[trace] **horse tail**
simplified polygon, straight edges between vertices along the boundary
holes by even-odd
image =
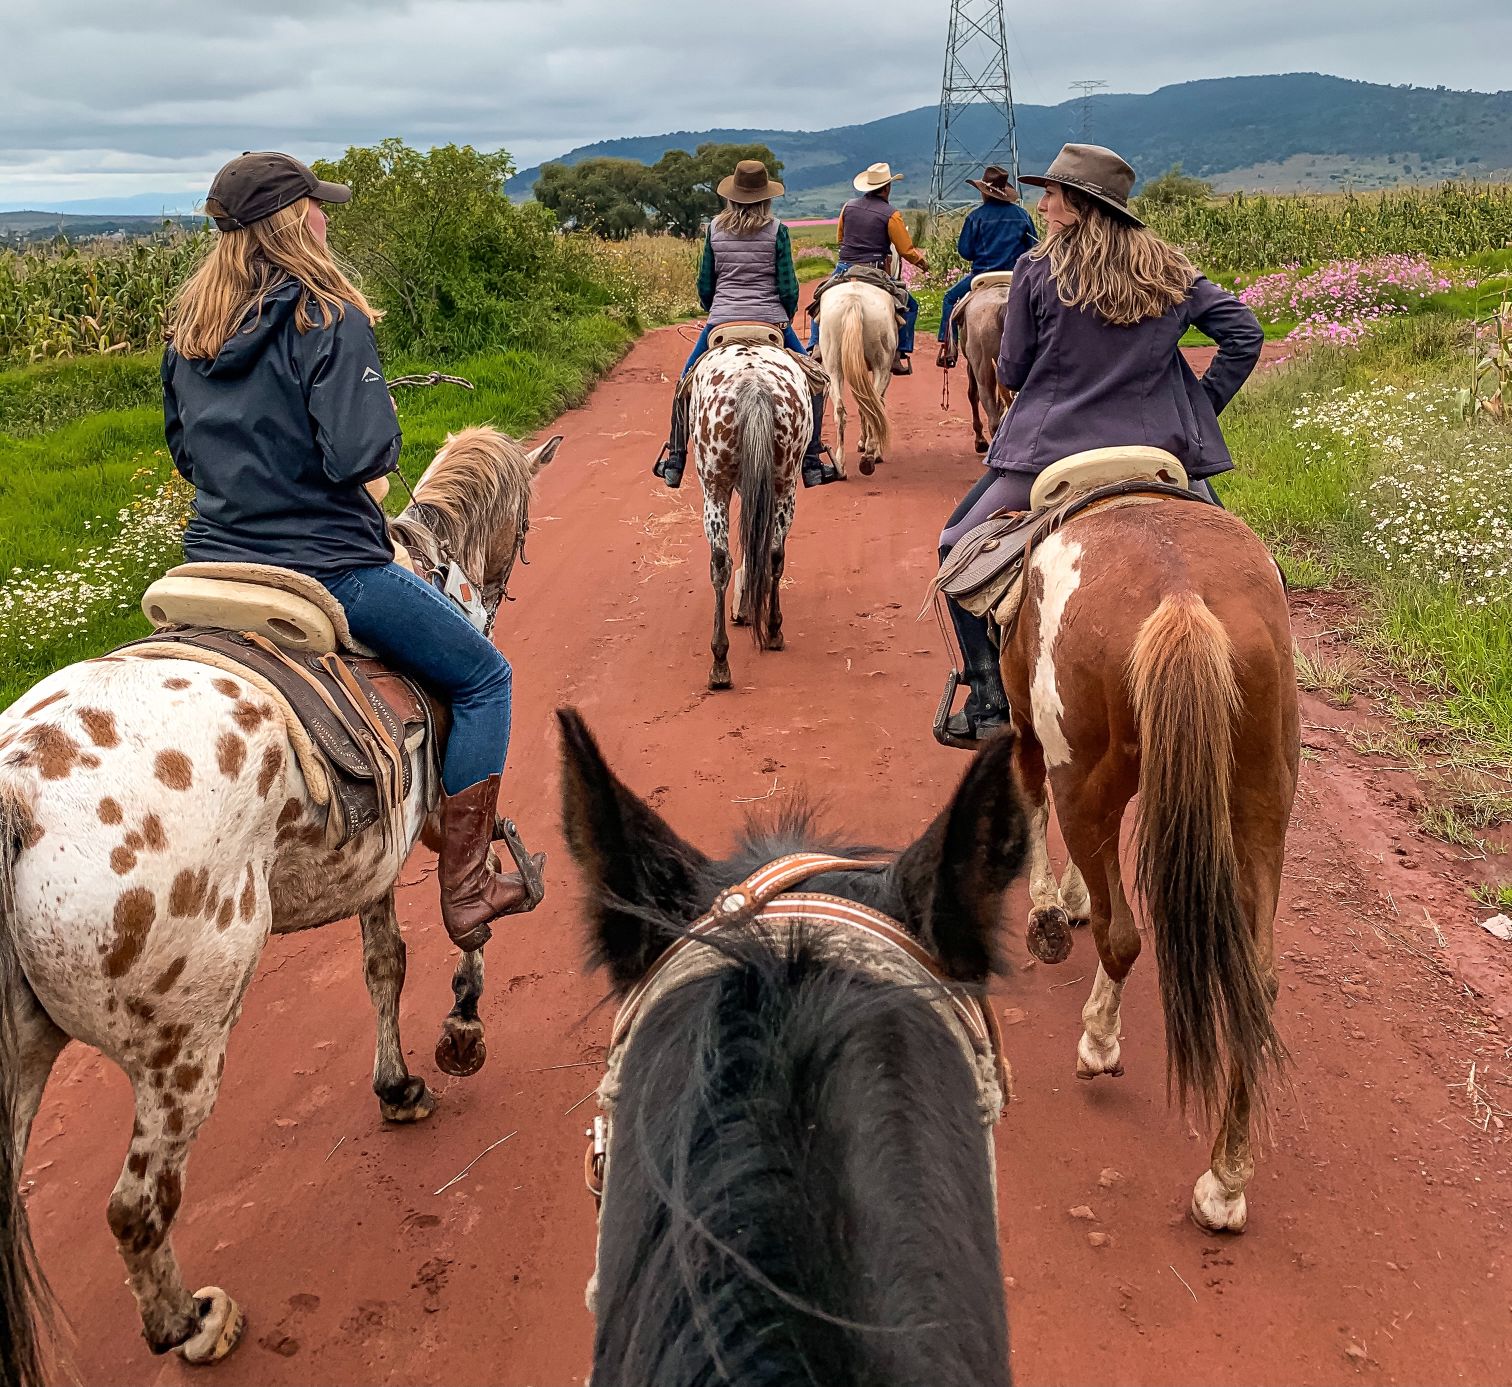
[[[778,442],[775,401],[769,383],[753,373],[743,377],[736,390],[734,426],[737,440],[737,486],[740,496],[742,563],[742,587],[752,635],[759,650],[769,647],[767,615],[773,589],[772,553],[776,528],[775,468]]]
[[[1137,882],[1146,902],[1155,940],[1168,1048],[1168,1086],[1173,1078],[1183,1107],[1193,1098],[1209,1118],[1221,1110],[1227,1091],[1227,1059],[1245,1083],[1256,1108],[1263,1113],[1265,1081],[1286,1057],[1271,1018],[1271,999],[1243,902],[1231,811],[1236,719],[1241,701],[1230,638],[1223,625],[1195,592],[1166,595],[1137,633],[1128,670],[1139,731],[1140,763],[1136,846]]]
[[[18,1183],[23,1156],[14,1137],[21,1127],[18,1085],[21,1058],[15,1024],[21,991],[30,988],[22,973],[15,942],[14,891],[15,864],[32,824],[30,809],[14,787],[0,783],[0,1382],[25,1387],[43,1387],[40,1323],[51,1320],[51,1296],[37,1263]]]
[[[841,365],[844,378],[850,389],[863,423],[863,441],[869,434],[879,454],[886,454],[890,441],[890,433],[882,396],[877,390],[872,371],[866,359],[865,340],[865,317],[863,304],[852,297],[842,308],[843,318],[841,329]]]

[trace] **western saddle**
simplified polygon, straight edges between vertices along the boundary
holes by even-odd
[[[125,648],[137,657],[187,659],[225,670],[254,685],[279,708],[312,799],[327,808],[326,844],[335,849],[377,824],[387,844],[405,840],[403,805],[411,790],[415,763],[426,777],[424,801],[429,804],[439,783],[440,752],[447,725],[447,710],[418,684],[388,668],[353,639],[340,605],[317,580],[271,565],[233,563],[187,563],[174,568],[147,588],[141,604],[156,633]],[[416,764],[411,757],[423,744],[427,752]]]

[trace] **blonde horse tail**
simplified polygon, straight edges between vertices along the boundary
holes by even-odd
[[[776,403],[769,383],[754,373],[744,376],[736,389],[734,426],[737,440],[737,486],[740,496],[743,594],[751,631],[759,650],[769,645],[768,615],[773,589],[773,546],[776,529],[775,476],[777,448]]]
[[[18,1086],[21,1067],[16,1022],[21,991],[30,988],[22,973],[14,936],[15,864],[32,824],[29,808],[14,788],[0,783],[0,1382],[25,1387],[44,1387],[39,1322],[51,1321],[51,1297],[38,1266],[18,1185],[23,1155],[16,1139],[22,1127]]]
[[[1221,1111],[1227,1093],[1228,1063],[1245,1083],[1257,1111],[1265,1111],[1265,1082],[1286,1057],[1272,1022],[1271,999],[1240,889],[1240,874],[1232,821],[1235,724],[1241,702],[1228,631],[1197,594],[1188,592],[1165,597],[1137,634],[1127,671],[1139,728],[1140,763],[1136,853],[1138,886],[1145,899],[1155,940],[1168,1047],[1168,1085],[1173,1078],[1183,1107],[1192,1099],[1209,1118]]]
[[[844,316],[841,328],[841,364],[844,378],[850,389],[863,425],[863,439],[870,437],[879,456],[885,454],[890,442],[889,426],[882,397],[876,387],[872,370],[866,359],[864,305],[852,298],[842,309]]]

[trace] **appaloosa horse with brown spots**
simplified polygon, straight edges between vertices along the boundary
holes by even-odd
[[[1191,1215],[1206,1230],[1240,1232],[1247,1222],[1245,1187],[1252,1175],[1251,1107],[1265,1111],[1267,1090],[1286,1054],[1271,1020],[1276,988],[1273,933],[1299,758],[1299,718],[1287,601],[1276,564],[1249,528],[1214,505],[1145,496],[1082,513],[1036,548],[1025,569],[1025,599],[1002,649],[1001,665],[1017,734],[1016,767],[1030,805],[1030,943],[1039,957],[1057,963],[1071,950],[1070,922],[1090,922],[1099,962],[1075,1062],[1078,1078],[1121,1075],[1120,1004],[1124,983],[1142,948],[1120,867],[1120,828],[1129,801],[1139,793],[1133,857],[1154,940],[1170,1066],[1178,1094],[1219,1124],[1209,1167],[1195,1184]],[[1071,863],[1058,886],[1047,853],[1047,775]]]
[[[784,648],[780,594],[786,539],[794,518],[799,477],[812,426],[811,398],[804,371],[784,348],[738,342],[713,350],[699,363],[691,388],[690,409],[699,480],[704,494],[703,521],[711,552],[711,577],[715,599],[710,690],[731,688],[726,625],[726,591],[731,579],[730,514],[732,495],[740,495],[742,567],[736,577],[734,624],[749,624],[758,650]]]
[[[126,1160],[107,1209],[151,1349],[208,1363],[234,1348],[243,1321],[239,1306],[219,1287],[188,1293],[168,1237],[180,1204],[188,1147],[215,1103],[231,1029],[267,938],[360,915],[366,980],[379,1022],[374,1084],[384,1119],[408,1123],[429,1116],[435,1103],[422,1078],[407,1073],[396,1019],[406,957],[393,903],[395,878],[434,806],[438,778],[425,773],[433,749],[417,746],[401,835],[375,826],[333,852],[276,708],[251,682],[189,660],[132,657],[130,650],[63,668],[0,715],[0,1112],[5,1179],[0,1189],[0,1338],[19,1345],[10,1378],[37,1380],[27,1239],[15,1178],[49,1071],[70,1038],[96,1047],[124,1069],[135,1090],[136,1116]],[[395,532],[411,551],[452,560],[497,601],[526,526],[532,481],[561,439],[528,453],[496,430],[478,428],[450,437],[416,489],[420,504],[395,521]],[[454,1073],[474,1072],[482,1060],[481,953],[463,954],[453,984],[457,1000],[436,1055]]]

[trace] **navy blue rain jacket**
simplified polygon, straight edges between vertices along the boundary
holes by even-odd
[[[188,561],[272,563],[322,580],[393,561],[381,509],[361,487],[396,467],[401,441],[399,424],[383,378],[372,326],[360,310],[349,305],[342,318],[322,329],[317,308],[314,328],[301,334],[294,321],[302,286],[291,280],[270,292],[247,326],[232,335],[213,360],[183,358],[169,345],[161,370],[167,443],[176,469],[196,487],[194,514],[184,537]]]

